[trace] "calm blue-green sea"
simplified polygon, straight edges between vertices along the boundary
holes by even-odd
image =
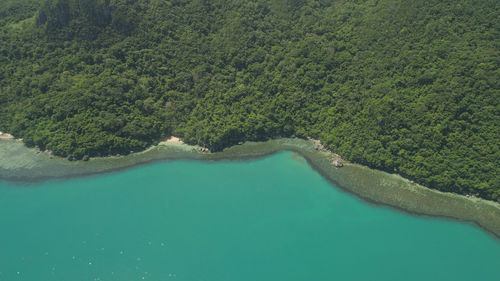
[[[283,152],[264,159],[246,162],[216,162],[178,161],[152,164],[114,173],[26,185],[0,181],[0,280],[10,281],[133,280],[238,281],[405,280],[467,280],[500,280],[500,242],[472,225],[448,220],[408,215],[386,207],[370,205],[334,187],[308,166],[304,159],[289,152]]]

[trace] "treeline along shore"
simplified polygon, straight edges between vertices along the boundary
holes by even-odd
[[[500,197],[500,139],[499,6],[497,0],[364,0],[358,1],[336,0],[136,0],[0,0],[0,129],[23,141],[27,146],[52,151],[54,155],[74,160],[141,151],[174,134],[186,142],[216,152],[244,141],[263,141],[276,136],[319,139],[326,148],[352,162],[397,174],[434,189],[498,201]]]
[[[37,149],[27,148],[22,142],[11,140],[0,140],[0,179],[18,181],[21,185],[36,181],[74,177],[78,177],[110,172],[159,161],[169,161],[183,159],[189,159],[203,161],[243,161],[261,158],[282,151],[292,151],[304,157],[311,166],[336,186],[356,195],[371,203],[387,205],[412,214],[445,217],[474,223],[496,237],[500,237],[500,204],[487,200],[450,193],[446,193],[427,188],[402,177],[344,161],[341,169],[332,164],[339,156],[325,149],[318,149],[317,143],[311,140],[295,139],[276,139],[263,142],[248,142],[230,147],[221,152],[209,153],[197,146],[190,146],[175,138],[163,142],[144,151],[123,156],[116,156],[92,158],[88,161],[68,161],[62,158],[52,156]]]

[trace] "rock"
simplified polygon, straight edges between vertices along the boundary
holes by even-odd
[[[86,156],[83,156],[82,160],[85,161],[89,161],[90,157],[88,155],[84,155]]]
[[[209,149],[204,147],[199,147],[198,146],[197,151],[200,152],[204,153],[209,152]]]
[[[343,167],[343,161],[340,159],[336,159],[334,160],[333,160],[331,164],[336,167]]]
[[[2,139],[11,140],[15,138],[10,134],[6,133],[4,133],[0,131],[0,139]]]

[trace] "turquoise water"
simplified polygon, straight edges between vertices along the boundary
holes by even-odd
[[[369,280],[500,280],[500,242],[472,225],[440,219],[412,216],[384,207],[370,205],[334,187],[308,166],[304,159],[289,152],[284,152],[264,159],[247,162],[212,162],[178,161],[152,164],[120,172],[66,180],[60,180],[28,185],[0,182],[0,280],[58,281],[81,280],[155,280],[218,281]]]

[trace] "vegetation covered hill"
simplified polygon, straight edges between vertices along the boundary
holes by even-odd
[[[500,1],[494,0],[178,0],[0,0],[0,129],[23,139],[27,145],[51,150],[61,156],[78,159],[141,150],[162,138],[172,135],[180,136],[186,141],[219,150],[244,140],[260,140],[280,136],[314,137],[349,160],[403,175],[433,188],[465,194],[478,194],[486,199],[500,200]]]

